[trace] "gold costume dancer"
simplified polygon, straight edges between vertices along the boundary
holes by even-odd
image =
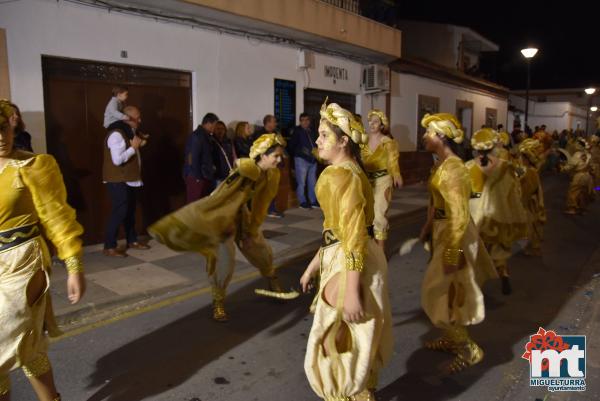
[[[491,128],[484,128],[472,134],[471,145],[476,152],[476,157],[466,163],[471,179],[471,198],[469,202],[471,216],[502,280],[502,293],[507,295],[512,292],[509,277],[507,262],[512,253],[512,246],[514,242],[527,237],[527,216],[521,201],[521,194],[520,185],[508,151],[504,149],[501,136]]]
[[[538,167],[541,161],[539,156],[543,153],[543,148],[539,141],[529,138],[519,144],[519,150],[521,157],[521,163],[517,170],[520,177],[522,200],[523,205],[527,213],[528,221],[528,225],[527,236],[528,242],[524,250],[524,254],[532,256],[541,256],[541,244],[543,236],[543,227],[546,221],[546,215],[543,190],[538,171]]]
[[[219,185],[211,195],[190,204],[164,217],[149,227],[149,233],[160,242],[174,250],[199,252],[207,258],[207,271],[212,283],[213,307],[213,318],[218,321],[227,321],[227,316],[224,305],[227,287],[232,277],[235,265],[235,244],[251,264],[255,266],[268,281],[270,291],[282,296],[294,294],[282,292],[273,263],[272,249],[265,240],[260,227],[266,216],[269,205],[278,191],[280,175],[277,165],[281,162],[285,141],[279,134],[264,134],[255,141],[251,148],[249,157],[236,160],[236,167],[224,182]],[[246,206],[250,200],[251,207]]]
[[[596,135],[592,135],[590,139],[590,152],[591,160],[590,162],[591,170],[594,180],[594,187],[595,191],[600,185],[600,137]]]
[[[426,114],[420,123],[427,129],[423,139],[427,150],[437,155],[438,161],[434,167],[429,182],[431,197],[427,222],[421,231],[421,239],[425,240],[431,232],[433,253],[423,280],[421,299],[423,309],[434,325],[444,331],[442,337],[424,344],[427,348],[453,353],[455,357],[448,367],[449,373],[455,373],[481,361],[483,357],[483,351],[468,335],[466,326],[480,323],[485,317],[484,301],[480,286],[486,279],[497,277],[496,271],[471,219],[468,204],[471,193],[469,172],[453,149],[463,141],[464,134],[456,117],[447,113],[439,113],[434,115]]]
[[[510,151],[511,147],[510,136],[507,132],[503,131],[497,133],[497,139],[494,150],[494,154],[500,159],[509,162],[513,162],[513,156]]]
[[[582,138],[577,138],[577,151],[571,155],[565,154],[568,158],[566,164],[562,166],[561,171],[571,174],[571,181],[567,192],[566,201],[566,208],[563,212],[571,215],[578,214],[582,214],[586,211],[588,204],[592,202],[594,198],[594,184],[590,166],[591,156],[589,150],[589,146],[586,140]]]
[[[373,188],[374,202],[374,228],[375,238],[378,244],[383,247],[387,238],[389,225],[386,214],[389,208],[394,187],[400,188],[403,184],[399,164],[399,153],[398,144],[389,132],[389,122],[387,117],[382,111],[374,109],[368,113],[369,128],[368,143],[361,144],[361,156],[363,164]]]
[[[76,221],[75,211],[66,203],[66,192],[60,171],[53,157],[43,154],[38,155],[13,149],[15,113],[8,100],[0,100],[0,333],[0,400],[5,401],[9,399],[9,371],[21,367],[41,401],[61,400],[55,387],[50,363],[47,356],[47,335],[56,336],[60,334],[54,319],[49,291],[51,259],[44,237],[51,241],[58,253],[58,257],[64,261],[68,272],[67,289],[71,303],[77,303],[85,290],[85,284],[81,259],[81,240],[82,228]]]
[[[383,251],[372,238],[373,206],[373,193],[367,177],[360,165],[360,144],[368,141],[362,125],[350,112],[333,103],[322,107],[317,145],[320,157],[330,164],[321,174],[316,186],[316,194],[324,215],[322,246],[308,266],[300,281],[303,290],[307,292],[312,277],[320,274],[320,285],[311,309],[315,316],[308,341],[304,367],[309,383],[318,396],[329,401],[361,401],[374,400],[374,390],[377,384],[378,372],[391,356],[393,345],[387,283],[387,262]]]

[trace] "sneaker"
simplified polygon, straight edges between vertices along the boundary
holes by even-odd
[[[271,211],[273,212],[269,212],[267,216],[273,218],[282,218],[284,217],[283,213],[276,211]]]
[[[313,208],[320,209],[320,207],[319,203],[314,203],[310,206]]]
[[[310,205],[306,202],[302,203],[298,206],[302,209],[311,209],[311,205]]]

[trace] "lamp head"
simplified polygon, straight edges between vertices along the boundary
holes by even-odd
[[[531,59],[532,58],[537,54],[538,50],[537,48],[526,48],[521,50],[522,55],[527,59]]]

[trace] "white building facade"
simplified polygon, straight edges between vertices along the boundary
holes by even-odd
[[[405,73],[392,72],[391,86],[391,129],[395,137],[399,140],[401,151],[414,151],[418,148],[417,135],[420,126],[419,111],[419,96],[425,96],[439,100],[438,112],[445,112],[457,115],[457,108],[460,109],[460,104],[472,104],[472,109],[460,117],[468,136],[484,125],[490,125],[487,117],[491,111],[496,112],[495,125],[502,124],[506,126],[507,116],[507,99],[500,95],[495,95],[462,85],[443,82],[432,78]]]
[[[589,108],[598,104],[598,96],[594,95],[586,95],[583,88],[574,88],[572,89],[557,89],[535,90],[530,91],[528,114],[528,125],[533,129],[537,126],[546,125],[548,132],[567,130],[586,130],[586,120],[589,134],[596,131],[598,112],[592,112]],[[509,126],[513,127],[515,122],[523,128],[525,116],[525,91],[512,91],[509,100],[510,107],[509,118]]]
[[[356,112],[366,115],[370,105],[382,108],[386,105],[362,94],[361,79],[363,64],[346,58],[311,52],[309,68],[299,68],[299,49],[292,46],[276,44],[250,37],[245,37],[124,14],[62,1],[36,0],[26,0],[0,4],[0,28],[5,29],[7,50],[11,100],[21,108],[33,138],[34,150],[43,151],[46,147],[44,113],[44,85],[41,57],[46,56],[169,69],[190,72],[192,76],[192,114],[194,127],[206,112],[214,112],[226,123],[243,120],[260,125],[263,115],[274,113],[274,79],[296,81],[296,116],[302,112],[304,101],[304,89],[309,88],[343,93],[356,96]],[[326,66],[336,68],[344,73],[336,77],[326,76]],[[106,102],[111,97],[107,92]]]

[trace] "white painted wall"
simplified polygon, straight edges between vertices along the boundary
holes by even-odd
[[[536,102],[530,100],[528,114],[528,125],[533,129],[537,126],[546,125],[548,133],[555,130],[559,132],[565,129],[585,129],[586,123],[586,110],[568,101],[554,102]],[[524,111],[525,105],[525,99],[511,94],[510,99],[510,103],[519,109]],[[512,128],[514,119],[514,114],[509,119],[509,127]],[[524,113],[516,113],[520,115],[521,124],[524,125]],[[592,118],[590,118],[589,127],[593,127],[594,123]]]
[[[417,132],[419,121],[417,121],[418,115],[418,95],[425,95],[440,98],[440,112],[456,113],[456,101],[461,100],[473,102],[473,129],[477,131],[485,122],[485,108],[493,108],[497,110],[497,123],[506,125],[507,117],[507,99],[496,97],[480,92],[413,75],[391,72],[391,102],[390,121],[392,133],[399,142],[401,151],[415,151],[417,147]]]
[[[363,109],[370,106],[370,99],[362,99],[360,92],[361,65],[348,60],[319,54],[315,54],[315,67],[306,73],[297,69],[297,50],[293,48],[157,21],[54,0],[24,0],[15,2],[0,3],[0,27],[6,28],[11,88],[11,98],[21,109],[33,138],[33,146],[38,152],[46,149],[45,136],[41,56],[46,55],[174,69],[193,72],[193,118],[195,126],[206,112],[214,112],[227,123],[244,119],[258,124],[265,114],[273,113],[273,87],[275,78],[297,81],[296,112],[303,112],[303,87],[358,94],[357,111],[366,114]],[[348,80],[335,82],[324,76],[324,64],[348,69]],[[128,51],[128,59],[120,58],[121,49]]]

